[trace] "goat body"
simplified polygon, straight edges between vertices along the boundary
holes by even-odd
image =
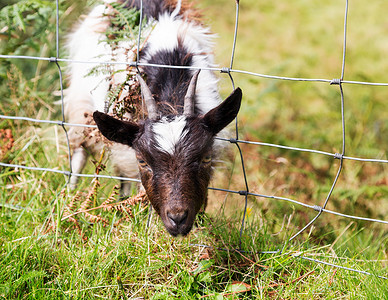
[[[69,122],[80,123],[90,123],[92,114],[100,132],[109,140],[114,142],[108,144],[114,169],[118,175],[125,177],[137,177],[140,170],[140,178],[152,205],[160,216],[168,232],[174,236],[188,234],[199,210],[207,205],[207,189],[211,175],[212,163],[217,148],[214,137],[237,116],[240,106],[242,94],[238,87],[222,104],[217,89],[217,80],[213,73],[205,69],[213,66],[212,45],[212,34],[193,17],[194,13],[185,3],[171,1],[143,0],[143,11],[149,25],[145,30],[146,42],[140,53],[140,63],[182,66],[188,68],[175,68],[147,66],[141,67],[141,75],[128,76],[133,70],[127,69],[122,73],[122,66],[114,65],[110,66],[112,75],[108,78],[103,74],[90,75],[90,70],[97,65],[72,62],[69,66],[69,76],[70,82],[65,101],[65,111]],[[106,41],[105,31],[109,28],[110,22],[105,13],[110,9],[109,3],[95,7],[71,36],[68,44],[71,60],[78,61],[113,60],[131,62],[135,60],[135,51],[127,51],[137,45],[136,39],[120,41],[114,49]],[[128,94],[131,86],[140,84],[148,115],[146,119],[134,121],[129,113],[126,120],[120,120],[103,112],[105,104],[112,83],[126,83],[120,98]],[[72,168],[75,173],[81,172],[85,164],[88,152],[96,153],[102,149],[104,143],[97,131],[85,134],[85,130],[74,127],[69,132],[73,151]],[[129,0],[124,3],[129,8],[140,8],[140,0]],[[130,192],[127,184],[123,184],[121,189],[123,194]],[[71,179],[72,188],[76,185],[77,179],[74,175]],[[194,70],[204,68],[201,72]]]

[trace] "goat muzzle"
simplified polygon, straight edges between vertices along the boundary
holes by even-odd
[[[187,235],[190,231],[194,223],[195,215],[193,216],[192,217],[188,210],[182,210],[170,209],[165,212],[164,217],[162,215],[162,219],[165,226],[169,233],[174,236],[183,235],[183,236]]]

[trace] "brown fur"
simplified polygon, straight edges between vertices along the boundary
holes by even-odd
[[[182,0],[180,14],[185,18],[199,22],[202,18],[202,14],[200,10],[197,7],[196,9],[196,5],[195,1]],[[166,6],[169,6],[175,9],[177,5],[178,1],[176,0],[164,0],[166,4]]]

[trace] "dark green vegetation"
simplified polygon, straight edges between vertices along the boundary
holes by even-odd
[[[78,194],[65,189],[66,175],[0,167],[0,297],[7,299],[117,299],[121,298],[170,299],[249,299],[254,298],[297,299],[387,299],[388,282],[373,275],[387,276],[387,225],[356,221],[325,214],[280,253],[259,253],[283,248],[286,241],[316,215],[315,211],[279,200],[249,197],[247,219],[241,242],[242,252],[232,251],[240,246],[239,231],[245,197],[210,191],[208,212],[198,223],[197,228],[186,238],[174,239],[168,236],[157,217],[153,216],[150,228],[146,227],[149,207],[134,202],[124,208],[105,201],[111,197],[116,198],[115,181],[82,179]],[[239,30],[234,68],[266,74],[294,77],[334,79],[341,77],[344,1],[265,1],[243,0],[241,4]],[[294,82],[266,79],[233,73],[234,81],[244,90],[244,101],[239,119],[241,139],[321,150],[333,153],[341,151],[342,141],[339,88],[325,83]],[[242,145],[250,192],[287,197],[312,205],[323,205],[338,169],[338,161],[326,156],[261,146]],[[55,94],[60,89],[56,65],[41,61],[0,59],[0,114],[55,120],[62,118]],[[367,5],[352,2],[349,9],[348,46],[345,73],[345,80],[388,82],[386,53],[388,46],[386,17],[387,1],[376,1]],[[388,88],[345,84],[346,155],[350,156],[387,159],[388,147]],[[55,1],[19,1],[17,5],[3,9],[0,14],[0,54],[32,55],[47,57],[55,56]],[[60,127],[0,119],[0,157],[2,162],[67,170],[68,159],[64,133]],[[345,161],[343,171],[328,204],[329,209],[347,214],[388,220],[388,164]],[[215,0],[201,2],[206,21],[218,35],[216,56],[220,66],[229,66],[234,24],[234,1]],[[231,152],[229,161],[220,165],[211,186],[238,190],[245,190],[238,154]],[[60,6],[61,42],[82,11],[82,4],[63,1]],[[298,254],[375,274],[368,276],[296,258]],[[92,173],[107,162],[95,156],[85,172]],[[226,96],[232,87],[227,75],[221,75],[221,93]],[[67,55],[61,45],[60,56]],[[198,245],[215,247],[210,249]]]

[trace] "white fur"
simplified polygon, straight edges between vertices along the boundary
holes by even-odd
[[[97,5],[90,13],[80,25],[76,31],[70,36],[68,44],[69,52],[69,58],[76,61],[88,62],[89,61],[107,62],[111,61],[124,62],[133,62],[135,59],[135,51],[128,51],[128,49],[134,49],[137,44],[136,40],[121,41],[114,51],[104,40],[106,39],[105,32],[110,23],[105,15],[107,9],[105,5]],[[110,83],[107,79],[108,75],[103,73],[91,75],[88,75],[93,68],[107,68],[114,76],[112,81],[116,84],[122,83],[127,78],[126,64],[115,64],[111,65],[95,63],[81,63],[75,62],[69,64],[70,85],[69,88],[70,92],[83,94],[82,97],[87,97],[90,101],[94,110],[103,111],[106,98]],[[68,97],[66,100],[74,103],[78,100]]]
[[[159,150],[173,155],[176,147],[180,140],[185,137],[188,131],[184,129],[186,125],[186,116],[178,116],[171,121],[167,120],[166,118],[162,118],[159,122],[155,123],[152,128],[155,138],[157,145],[156,145]]]
[[[76,61],[125,61],[129,62],[133,61],[135,57],[133,52],[125,53],[125,49],[131,49],[136,43],[136,41],[130,41],[122,42],[117,51],[113,52],[109,45],[103,41],[106,39],[105,32],[110,23],[104,15],[107,9],[105,5],[97,5],[86,17],[80,24],[75,32],[69,36],[67,46],[69,50],[69,58]],[[65,111],[67,120],[71,123],[85,123],[90,122],[91,113],[96,110],[103,111],[110,83],[107,79],[107,74],[88,75],[92,69],[101,65],[94,63],[80,63],[74,62],[69,64],[67,72],[69,77],[70,84],[66,92],[65,103]],[[86,148],[93,153],[100,153],[103,147],[102,138],[97,138],[93,135],[85,136],[84,128],[78,127],[72,127],[69,131],[69,136],[72,147],[74,149],[72,163],[74,173],[80,173],[86,162],[87,153],[82,147]],[[134,151],[130,147],[116,143],[109,146],[111,158],[115,172],[118,176],[133,178],[138,176],[137,160]],[[126,77],[126,72],[117,72],[121,70],[126,69],[126,65],[113,65],[109,67],[112,73],[116,72],[112,79],[116,84],[124,81]],[[78,178],[72,175],[71,182],[71,187],[75,188]],[[85,117],[86,112],[89,117]]]

